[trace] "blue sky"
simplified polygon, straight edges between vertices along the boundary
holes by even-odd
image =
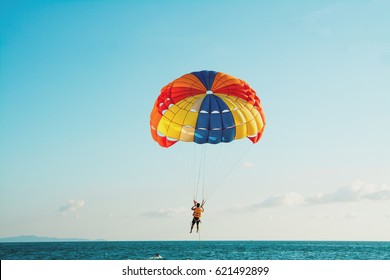
[[[178,176],[167,158],[176,152],[163,150],[151,139],[148,122],[154,101],[165,84],[186,73],[205,69],[225,72],[245,80],[256,90],[262,102],[267,119],[267,126],[260,142],[254,145],[208,202],[202,225],[202,239],[388,240],[390,228],[390,133],[388,129],[390,118],[390,20],[387,12],[390,7],[387,1],[102,1],[2,1],[0,5],[0,225],[0,237],[29,234],[56,237],[101,238],[113,240],[192,240],[198,237],[188,235],[193,191],[186,179]]]

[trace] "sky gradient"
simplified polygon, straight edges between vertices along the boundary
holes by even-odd
[[[201,226],[201,238],[215,240],[390,240],[390,32],[389,1],[331,1],[47,1],[0,1],[0,237],[21,235],[118,240],[196,240],[198,236],[189,232],[193,194],[191,171],[176,174],[178,163],[169,159],[181,153],[183,162],[192,160],[192,148],[182,145],[176,150],[165,150],[152,140],[149,129],[149,118],[154,102],[163,86],[186,73],[201,70],[221,71],[245,80],[258,93],[268,122],[262,140],[251,147],[221,186],[217,188],[208,201]],[[252,144],[245,138],[239,145]]]

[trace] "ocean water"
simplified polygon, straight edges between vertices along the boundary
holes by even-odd
[[[176,260],[185,260],[189,259],[196,260],[390,260],[390,242],[318,241],[128,241],[112,242],[101,241],[97,242],[46,242],[0,243],[0,260],[144,260],[153,259],[157,253],[161,255],[161,259]]]

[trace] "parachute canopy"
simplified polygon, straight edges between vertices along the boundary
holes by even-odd
[[[266,123],[260,100],[253,89],[244,81],[227,74],[220,72],[203,70],[186,74],[163,87],[160,94],[155,102],[150,118],[150,126],[153,139],[163,147],[169,147],[179,141],[201,144],[209,143],[214,144],[231,141],[248,137],[254,144],[260,140]]]

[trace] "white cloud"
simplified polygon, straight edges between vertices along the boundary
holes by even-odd
[[[78,210],[79,209],[85,206],[85,201],[83,200],[75,200],[71,199],[67,201],[66,204],[62,205],[59,210],[60,213],[65,216],[71,213],[73,213],[77,219],[79,216],[77,212]]]
[[[280,195],[274,195],[263,201],[255,206],[255,207],[262,208],[266,208],[282,206],[289,206],[300,205],[304,202],[304,198],[301,194],[291,192],[291,193],[284,194]]]
[[[313,205],[335,203],[352,202],[364,200],[390,200],[390,187],[386,186],[379,186],[372,184],[365,183],[361,181],[358,181],[350,185],[342,187],[332,192],[322,192],[310,195],[306,197],[298,193],[293,192],[289,193],[271,196],[255,206],[259,208],[268,208],[282,206]]]
[[[147,212],[141,214],[142,216],[153,217],[158,217],[156,218],[163,217],[172,217],[184,214],[188,214],[189,209],[184,207],[180,207],[182,208],[162,208],[158,210]]]
[[[358,218],[359,215],[357,213],[353,212],[349,213],[346,215],[346,218],[350,219],[354,219]]]
[[[320,220],[331,220],[337,218],[333,215],[313,215],[309,217],[311,218],[310,219],[318,220],[322,219]]]
[[[240,165],[244,168],[252,168],[256,165],[254,163],[250,162],[245,162]]]
[[[382,186],[378,186],[371,184],[364,183],[360,181],[358,181],[353,184],[349,186],[342,187],[338,189],[334,192],[326,193],[319,193],[311,195],[306,198],[305,203],[309,205],[314,204],[320,204],[340,202],[350,202],[362,200],[386,200],[390,199],[390,187]]]

